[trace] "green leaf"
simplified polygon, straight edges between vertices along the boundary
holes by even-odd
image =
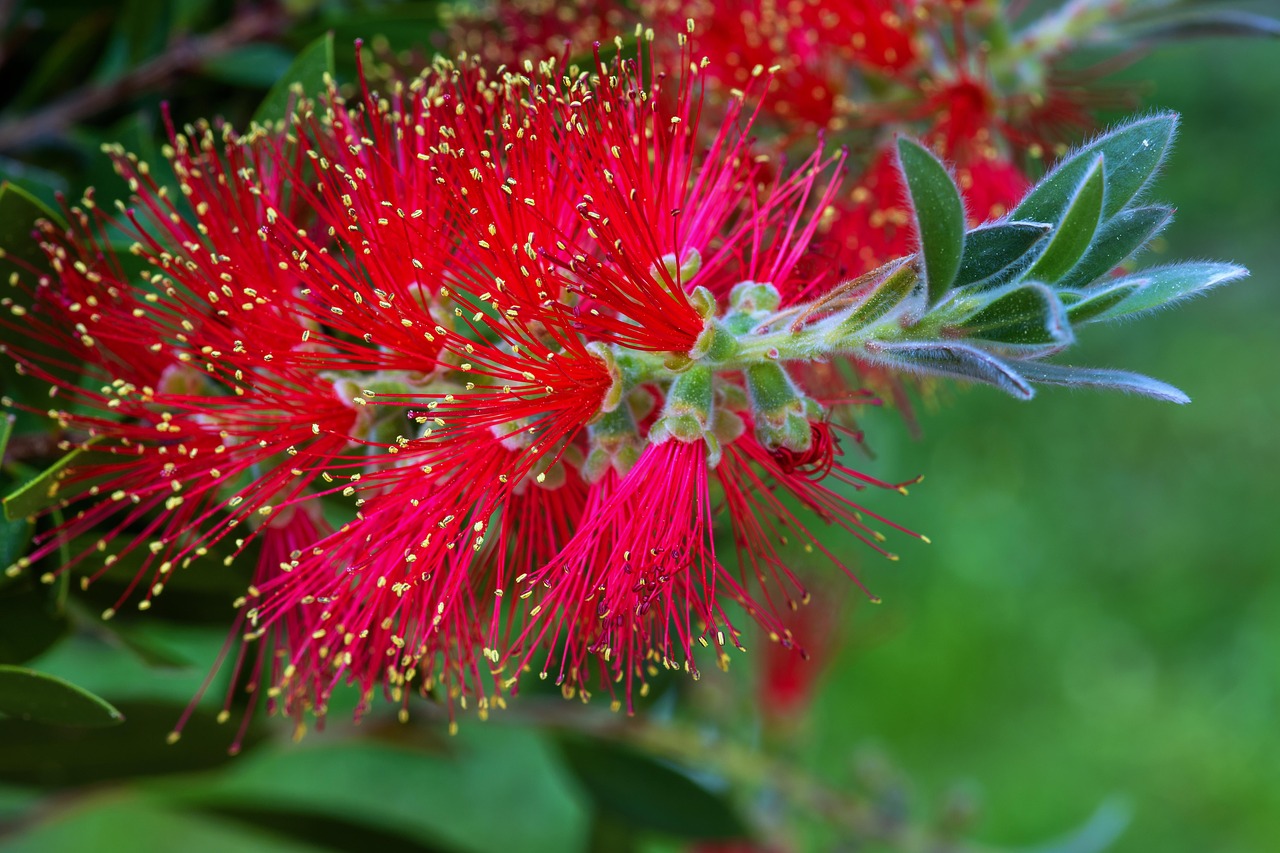
[[[297,24],[295,36],[304,39],[317,37],[325,31],[333,32],[336,44],[343,46],[338,61],[341,67],[354,64],[355,51],[349,48],[358,38],[369,42],[375,38],[384,39],[388,48],[393,51],[420,50],[437,39],[442,30],[441,11],[444,4],[437,2],[405,2],[401,0],[393,4],[377,4],[367,3],[343,7],[331,3],[314,22]],[[573,57],[570,61],[586,67],[592,58],[589,53],[584,57]],[[601,46],[602,54],[614,48],[610,42]]]
[[[510,849],[515,838],[521,851],[553,853],[583,849],[588,819],[570,778],[542,737],[531,730],[467,721],[458,736],[446,740],[444,753],[434,753],[402,743],[319,741],[299,747],[281,747],[238,759],[227,773],[182,784],[167,782],[155,792],[172,803],[210,808],[280,810],[396,829],[402,833],[437,841],[452,850],[483,852]]]
[[[1200,40],[1217,37],[1236,38],[1247,37],[1276,39],[1280,37],[1280,20],[1244,10],[1220,9],[1207,9],[1149,20],[1140,20],[1129,26],[1116,29],[1116,36],[1129,45],[1140,42],[1149,45],[1181,40]]]
[[[910,138],[903,137],[898,140],[899,163],[911,200],[930,305],[936,304],[953,283],[960,267],[965,237],[965,212],[959,189],[945,167],[931,152]]]
[[[89,440],[85,446],[76,448],[1,500],[5,518],[11,521],[26,518],[54,505],[61,496],[59,492],[60,480],[64,472],[79,462],[84,455],[92,452],[91,446],[98,441],[96,437]]]
[[[0,572],[11,566],[25,553],[33,531],[33,526],[29,520],[25,519],[10,520],[0,517]],[[13,430],[15,418],[13,414],[5,414],[0,417],[0,461],[3,457]],[[9,479],[5,472],[0,471],[0,484],[7,484]],[[0,575],[0,586],[4,581],[7,575]]]
[[[1003,285],[1030,261],[1031,250],[1052,231],[1052,226],[1042,223],[1013,221],[979,227],[966,233],[962,262],[953,287],[983,289]]]
[[[562,754],[598,810],[608,817],[640,830],[664,833],[683,839],[726,839],[747,837],[748,831],[742,819],[723,797],[709,790],[684,773],[643,753],[602,741],[577,737],[564,737],[561,741]]]
[[[1047,286],[1036,283],[1016,285],[995,296],[980,309],[967,317],[957,331],[967,338],[1023,347],[1062,346],[1073,339],[1064,307],[1054,292]]]
[[[1160,113],[1122,125],[1096,138],[1067,156],[1032,189],[1012,214],[1015,219],[1056,223],[1060,221],[1085,175],[1099,156],[1105,157],[1107,169],[1106,193],[1103,208],[1103,218],[1110,218],[1126,207],[1147,185],[1165,158],[1177,127],[1177,116],[1173,113]]]
[[[66,807],[54,810],[46,819],[32,824],[24,824],[0,843],[0,853],[78,853],[85,850],[127,850],[131,853],[221,853],[226,850],[241,853],[323,853],[334,848],[312,844],[214,815],[170,808],[130,792],[117,790],[68,803]]]
[[[1099,229],[1086,253],[1072,269],[1055,284],[1060,288],[1082,288],[1109,274],[1122,263],[1133,256],[1167,225],[1174,212],[1168,207],[1154,206],[1125,210],[1104,223]]]
[[[920,282],[909,262],[903,262],[901,265],[889,272],[861,302],[840,322],[841,333],[850,335],[883,318],[904,302],[916,289]]]
[[[1111,286],[1085,291],[1059,291],[1059,296],[1067,306],[1067,315],[1070,322],[1075,325],[1087,322],[1097,317],[1121,302],[1140,288],[1144,282],[1130,279],[1121,279]]]
[[[12,434],[15,416],[8,413],[0,415],[0,460],[3,459],[10,438]]]
[[[968,344],[956,342],[887,342],[871,341],[864,348],[869,360],[912,373],[981,382],[992,385],[1019,399],[1028,400],[1034,396],[1034,391],[1024,378],[1014,368],[997,357]]]
[[[1248,275],[1247,269],[1232,264],[1202,262],[1198,263],[1184,263],[1144,270],[1135,275],[1118,280],[1117,284],[1132,284],[1136,286],[1133,293],[1113,307],[1096,315],[1094,320],[1111,320],[1121,317],[1154,311],[1223,284],[1238,280]]]
[[[323,89],[326,74],[332,75],[334,70],[334,41],[332,33],[326,33],[303,49],[284,73],[274,84],[254,114],[253,121],[262,124],[270,124],[287,119],[291,106],[297,97],[292,87],[297,83],[307,95],[315,96]]]
[[[124,717],[109,703],[95,695],[59,678],[16,666],[0,665],[0,715],[22,719],[54,724],[91,727],[117,725]]]
[[[1046,248],[1027,273],[1027,277],[1049,283],[1057,282],[1080,260],[1092,242],[1098,229],[1105,192],[1105,174],[1104,157],[1098,156],[1082,180]]]
[[[1125,371],[1057,365],[1039,361],[1028,361],[1021,364],[1019,368],[1023,375],[1034,382],[1072,387],[1091,387],[1137,394],[1163,401],[1184,404],[1190,402],[1190,398],[1180,390],[1175,387],[1143,375]]]
[[[235,759],[227,751],[238,729],[240,709],[232,709],[233,718],[225,726],[217,723],[217,707],[197,709],[183,729],[179,743],[171,745],[167,739],[191,698],[190,692],[179,701],[164,702],[111,699],[125,717],[121,725],[108,728],[84,728],[34,725],[14,719],[0,719],[0,781],[46,787],[80,787],[108,781],[196,771],[224,766]],[[262,728],[251,724],[240,756],[252,755],[263,740]],[[147,672],[147,677],[160,681],[164,675]],[[115,650],[114,657],[125,657]]]
[[[65,224],[61,217],[25,190],[11,183],[0,184],[0,288],[5,296],[28,310],[32,308],[26,292],[8,285],[14,273],[25,279],[30,277],[26,267],[45,267],[46,257],[33,235],[37,220],[46,219],[61,227]],[[12,361],[6,357],[0,357],[0,393],[6,393],[16,399],[41,399],[47,392],[49,386],[34,377],[16,373]],[[38,356],[43,355],[57,358],[66,356],[44,340],[27,336],[16,331],[6,330],[4,343],[20,346]],[[30,433],[46,428],[46,418],[20,410],[17,414],[16,433]]]
[[[51,602],[52,595],[49,586],[28,575],[7,586],[0,595],[0,664],[25,664],[45,652],[66,635],[69,625],[67,618],[53,609]]]
[[[288,76],[294,57],[280,45],[266,43],[254,43],[245,45],[207,59],[201,67],[202,74],[210,79],[236,86],[267,89]]]

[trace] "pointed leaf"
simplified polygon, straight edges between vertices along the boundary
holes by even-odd
[[[852,334],[882,319],[899,306],[914,292],[920,283],[910,262],[904,262],[881,280],[870,293],[843,318],[840,323],[841,330],[846,334]]]
[[[285,72],[272,87],[254,114],[253,121],[262,124],[272,123],[286,119],[297,96],[293,90],[294,84],[300,85],[305,93],[313,96],[321,91],[325,84],[325,76],[334,74],[334,39],[331,31],[316,39],[301,51]]]
[[[0,516],[0,572],[12,565],[25,553],[33,531],[33,525],[26,519],[9,520]],[[0,460],[3,460],[5,451],[13,430],[15,418],[12,414],[0,415]],[[6,483],[9,479],[0,471],[0,483]],[[6,575],[0,573],[0,585],[4,582]]]
[[[1103,156],[1098,156],[1082,180],[1046,248],[1028,272],[1027,277],[1053,284],[1063,277],[1084,255],[1097,232],[1102,209],[1105,186],[1105,166]]]
[[[1091,321],[1130,296],[1145,284],[1145,280],[1136,277],[1119,280],[1111,286],[1087,291],[1059,291],[1059,296],[1067,306],[1067,315],[1070,322],[1075,325]]]
[[[1143,283],[1128,298],[1094,319],[1100,320],[1111,320],[1120,317],[1149,312],[1172,304],[1217,286],[1248,276],[1248,270],[1232,264],[1207,263],[1186,263],[1145,270],[1138,274],[1120,281],[1137,281]]]
[[[124,718],[113,706],[95,695],[59,678],[16,666],[0,665],[0,715],[22,719],[62,725],[89,726],[105,726],[119,724]]]
[[[687,839],[725,839],[746,837],[749,833],[741,818],[727,800],[673,767],[635,750],[594,739],[566,737],[561,740],[561,749],[567,764],[599,811],[637,830],[653,831]]]
[[[1054,292],[1044,284],[1032,283],[1014,286],[996,296],[983,307],[966,318],[958,331],[967,338],[1019,346],[1061,345],[1070,342],[1072,335],[1064,308]]]
[[[1066,157],[1034,187],[1014,211],[1012,218],[1056,223],[1061,220],[1077,187],[1099,155],[1104,156],[1107,164],[1107,184],[1102,216],[1110,218],[1127,206],[1149,182],[1165,158],[1176,130],[1177,116],[1173,113],[1160,113],[1122,125],[1098,137]]]
[[[1280,20],[1244,10],[1220,9],[1209,9],[1148,21],[1139,21],[1133,27],[1117,28],[1117,35],[1130,44],[1137,42],[1150,44],[1187,39],[1198,40],[1215,37],[1247,37],[1280,38]]]
[[[13,414],[6,413],[0,416],[0,460],[3,460],[8,442],[12,434],[15,417]]]
[[[1184,404],[1190,402],[1190,398],[1177,388],[1155,379],[1126,371],[1092,368],[1086,368],[1052,364],[1039,361],[1028,361],[1018,366],[1025,377],[1035,382],[1073,387],[1092,387],[1138,394],[1163,401]]]
[[[864,348],[872,361],[914,373],[982,382],[993,385],[1015,397],[1029,401],[1035,392],[1022,376],[1008,364],[992,355],[967,344],[932,342],[921,343],[907,342],[896,343],[868,342]]]
[[[1128,209],[1105,222],[1099,229],[1086,253],[1066,275],[1055,283],[1059,288],[1082,288],[1107,275],[1122,263],[1133,256],[1170,222],[1173,212],[1171,208],[1158,206]]]
[[[898,140],[899,163],[911,200],[930,305],[936,304],[952,284],[960,267],[965,237],[965,212],[959,189],[943,164],[929,151],[914,140],[903,137]]]
[[[1052,231],[1052,226],[1042,223],[1013,221],[979,227],[968,232],[965,238],[962,262],[953,286],[957,288],[971,287],[981,289],[996,287],[1006,283],[1030,262],[1031,250]]]
[[[537,731],[503,725],[465,725],[442,749],[431,753],[407,743],[388,743],[370,739],[347,741],[321,740],[298,747],[275,746],[240,760],[223,773],[155,784],[150,788],[167,802],[209,809],[242,808],[310,814],[373,826],[395,825],[432,844],[459,853],[484,853],[509,849],[550,853],[585,849],[588,813],[584,799],[553,746]]]

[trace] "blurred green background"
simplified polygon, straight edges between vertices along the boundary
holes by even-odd
[[[1123,853],[1248,853],[1280,849],[1280,608],[1279,442],[1280,400],[1274,377],[1280,359],[1280,173],[1275,152],[1280,133],[1280,45],[1221,40],[1166,46],[1122,73],[1150,87],[1146,103],[1183,113],[1181,140],[1155,195],[1180,209],[1163,242],[1170,257],[1234,260],[1253,269],[1253,278],[1136,326],[1089,330],[1073,361],[1147,372],[1185,389],[1194,401],[1184,408],[1105,394],[1046,389],[1031,403],[1016,403],[993,391],[950,389],[922,413],[923,439],[909,442],[895,413],[869,412],[865,421],[877,473],[892,480],[927,474],[909,497],[878,496],[873,507],[931,536],[934,545],[903,545],[901,563],[862,560],[862,578],[885,602],[877,607],[845,596],[839,652],[827,663],[809,716],[779,732],[760,725],[751,706],[749,659],[736,664],[731,678],[661,690],[637,733],[606,716],[539,695],[522,697],[517,726],[463,719],[461,736],[450,739],[430,707],[402,728],[377,715],[356,729],[337,711],[327,732],[291,746],[286,724],[256,722],[243,757],[223,755],[231,733],[212,722],[220,689],[175,747],[163,740],[222,643],[222,619],[138,619],[112,635],[72,614],[73,635],[28,664],[70,679],[118,704],[129,719],[119,728],[80,731],[0,719],[0,851],[355,850],[676,850],[695,838],[734,835],[747,818],[806,849],[831,849],[835,842],[804,784],[760,785],[777,766],[841,796],[834,810],[870,802],[883,822],[936,824],[980,804],[964,835],[1001,848],[1082,851],[1126,826],[1112,848]],[[353,36],[388,30],[403,49],[436,32],[434,4],[324,4],[270,35],[269,42],[200,67],[164,92],[185,119],[212,112],[247,115],[301,46],[328,26],[337,29],[340,62]],[[11,115],[86,78],[106,81],[154,53],[148,3],[18,3],[19,11],[66,16],[55,62],[30,55],[36,36],[6,40],[11,60],[0,69]],[[108,138],[144,146],[154,134],[159,94],[140,97],[19,158],[0,158],[0,171],[40,195],[94,181],[112,198],[123,189],[91,149]],[[176,27],[204,28],[231,5],[190,1],[157,6]],[[0,617],[11,628],[43,604],[42,591],[11,584]],[[1058,846],[1039,846],[1083,827],[1083,834]],[[26,659],[10,645],[3,660]]]
[[[1179,209],[1164,242],[1171,257],[1232,258],[1252,269],[1252,279],[1133,326],[1086,333],[1071,362],[1131,368],[1175,383],[1192,397],[1190,406],[1173,407],[1120,396],[1046,389],[1026,405],[982,389],[956,393],[950,404],[925,418],[922,442],[894,447],[884,466],[898,475],[920,471],[928,476],[893,513],[933,537],[934,546],[912,548],[888,571],[875,564],[865,570],[886,603],[854,612],[845,648],[819,696],[807,760],[834,768],[853,733],[882,745],[923,787],[937,792],[949,779],[973,779],[985,801],[982,838],[1028,843],[1070,823],[1112,793],[1132,807],[1132,824],[1115,851],[1263,851],[1280,849],[1280,528],[1280,444],[1275,440],[1280,404],[1275,373],[1280,364],[1280,171],[1276,156],[1280,55],[1275,44],[1218,42],[1165,47],[1124,73],[1152,87],[1147,103],[1182,113],[1181,139],[1155,193]]]

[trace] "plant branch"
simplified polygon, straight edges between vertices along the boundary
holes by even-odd
[[[249,8],[221,28],[204,35],[182,38],[170,45],[163,53],[110,81],[81,88],[28,115],[0,122],[0,151],[19,149],[61,133],[79,121],[106,110],[138,94],[162,87],[175,77],[243,44],[279,33],[287,18],[279,8],[271,4],[263,8]]]

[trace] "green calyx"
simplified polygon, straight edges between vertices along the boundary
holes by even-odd
[[[801,393],[783,367],[775,363],[761,363],[745,370],[746,384],[755,432],[758,440],[769,452],[784,449],[801,452],[809,449],[812,441],[810,421],[821,416],[820,407]]]
[[[613,410],[605,413],[594,423],[587,427],[589,449],[582,464],[581,475],[587,483],[598,483],[612,468],[620,477],[629,472],[639,458],[646,444],[645,440],[640,436],[631,400],[622,400]]]

